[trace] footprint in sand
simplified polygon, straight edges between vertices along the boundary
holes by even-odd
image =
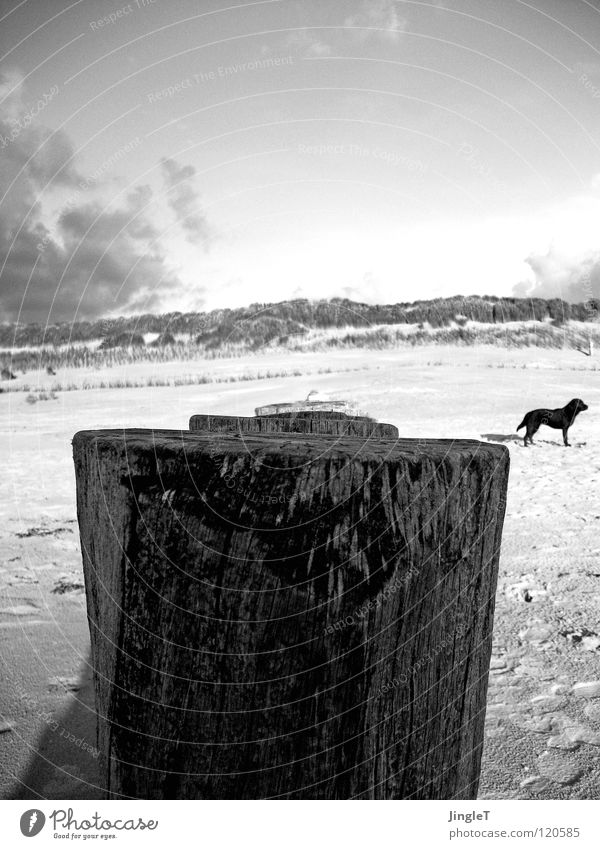
[[[76,692],[81,689],[82,683],[78,677],[66,677],[56,676],[48,679],[49,690],[63,690],[69,692]]]
[[[520,787],[529,791],[537,795],[548,791],[551,787],[550,781],[541,775],[533,775],[520,782]]]
[[[35,615],[39,615],[40,612],[38,608],[31,604],[21,604],[0,609],[0,614],[18,617],[25,617]]]
[[[600,698],[600,681],[578,682],[573,686],[572,691],[574,695],[588,699]]]
[[[578,781],[583,775],[584,771],[577,759],[568,756],[555,750],[543,752],[537,759],[538,769],[541,776],[553,783],[564,785],[571,785]]]
[[[60,594],[62,595],[72,593],[77,593],[84,590],[84,585],[83,581],[79,576],[67,575],[61,575],[58,579],[52,591],[53,594]]]

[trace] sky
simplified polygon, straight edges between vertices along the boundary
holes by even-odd
[[[214,309],[297,298],[345,297],[367,303],[392,303],[447,296],[476,294],[557,297],[578,302],[600,294],[600,0],[257,0],[249,3],[215,0],[0,0],[0,321],[54,323],[122,314]]]

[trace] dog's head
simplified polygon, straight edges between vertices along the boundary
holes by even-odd
[[[579,413],[588,409],[588,405],[587,405],[580,399],[572,399],[567,406],[567,409],[573,418]]]

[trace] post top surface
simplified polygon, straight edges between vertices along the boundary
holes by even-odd
[[[263,456],[271,454],[297,456],[307,459],[325,456],[341,456],[359,459],[393,460],[408,456],[442,459],[447,456],[455,457],[476,454],[500,457],[508,455],[508,449],[502,444],[466,439],[383,438],[378,436],[365,437],[287,433],[256,434],[252,433],[219,433],[199,431],[156,429],[104,429],[79,431],[73,438],[74,448],[93,445],[98,449],[103,448],[124,449],[128,452],[169,453],[183,450],[188,456],[201,455],[207,452],[222,454],[259,453]]]

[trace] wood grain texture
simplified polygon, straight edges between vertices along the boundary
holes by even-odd
[[[115,430],[77,433],[73,441],[79,517],[99,714],[99,745],[109,797],[206,799],[261,798],[468,799],[476,796],[481,754],[494,603],[509,461],[505,446],[469,441],[376,440],[288,434],[238,436],[200,432]]]
[[[189,427],[191,431],[208,431],[230,433],[265,433],[288,432],[329,435],[386,438],[398,438],[398,430],[394,425],[376,422],[366,417],[352,417],[334,413],[318,414],[313,413],[308,415],[297,414],[265,416],[242,417],[198,414],[190,418]]]

